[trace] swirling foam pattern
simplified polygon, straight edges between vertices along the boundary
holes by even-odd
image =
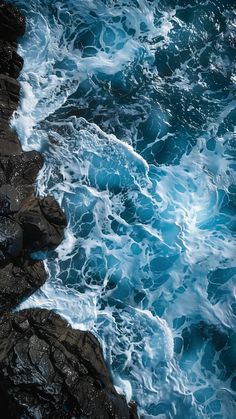
[[[236,77],[236,61],[235,40],[236,18],[233,1],[199,0],[13,0],[28,16],[28,30],[20,46],[20,53],[26,58],[22,79],[22,103],[12,122],[17,130],[25,150],[38,149],[45,153],[46,164],[38,180],[38,192],[55,194],[68,215],[69,223],[64,243],[45,261],[50,280],[39,292],[27,300],[21,307],[38,306],[54,309],[69,320],[75,327],[92,330],[100,340],[118,388],[136,400],[143,418],[192,418],[231,419],[235,417],[236,375],[235,291],[236,265],[235,251],[236,211],[235,85]]]

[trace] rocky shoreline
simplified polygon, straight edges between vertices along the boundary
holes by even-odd
[[[3,418],[62,418],[133,419],[138,418],[134,403],[128,405],[124,397],[118,394],[113,386],[111,377],[105,363],[99,343],[91,333],[72,329],[67,322],[51,311],[40,309],[31,309],[13,313],[9,311],[40,287],[47,279],[43,263],[32,259],[31,252],[54,249],[63,241],[66,218],[55,199],[50,196],[42,198],[35,196],[34,184],[39,171],[43,165],[43,156],[37,151],[23,152],[17,136],[8,126],[13,113],[18,107],[20,95],[20,85],[17,79],[23,66],[23,60],[17,53],[17,38],[25,34],[26,24],[25,17],[14,7],[0,0],[0,314],[0,404]]]

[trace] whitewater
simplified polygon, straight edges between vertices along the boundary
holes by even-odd
[[[43,258],[49,279],[41,289],[21,304],[20,308],[41,307],[55,310],[77,328],[91,331],[98,337],[118,391],[135,400],[142,418],[211,419],[233,419],[236,415],[236,251],[236,43],[236,9],[234,1],[202,0],[13,0],[13,4],[24,12],[28,21],[26,34],[20,41],[19,52],[25,62],[20,79],[22,89],[21,104],[12,121],[25,150],[41,150],[45,155],[45,164],[36,184],[39,195],[53,194],[67,215],[68,223],[65,239],[56,251],[33,256]]]

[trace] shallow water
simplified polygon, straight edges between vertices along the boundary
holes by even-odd
[[[20,43],[19,51],[26,61],[21,75],[22,93],[21,105],[12,122],[18,133],[25,150],[37,149],[44,152],[46,161],[37,184],[39,194],[54,194],[66,212],[69,222],[65,240],[56,251],[44,256],[49,279],[42,289],[21,304],[21,308],[38,306],[53,309],[68,319],[74,327],[92,330],[99,338],[119,391],[136,400],[143,418],[189,418],[232,419],[236,414],[236,346],[235,319],[236,313],[235,290],[236,266],[235,248],[236,216],[236,146],[235,111],[236,53],[235,47],[236,15],[234,1],[140,0],[65,0],[53,1],[13,0],[15,4],[24,10],[28,19],[27,33]]]

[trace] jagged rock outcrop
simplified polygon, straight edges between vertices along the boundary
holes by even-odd
[[[15,306],[24,298],[30,295],[46,281],[46,275],[41,263],[33,263],[30,254],[35,251],[55,249],[63,239],[66,220],[64,215],[58,204],[53,197],[49,197],[39,198],[34,196],[34,183],[37,176],[38,172],[43,165],[43,159],[41,154],[35,151],[25,153],[23,152],[17,155],[0,156],[0,269],[0,303],[0,313]]]
[[[16,52],[16,37],[23,35],[25,30],[25,17],[14,7],[0,0],[0,313],[15,306],[24,298],[30,295],[46,281],[46,275],[42,263],[31,260],[30,254],[35,251],[50,250],[56,248],[63,239],[66,220],[64,215],[59,206],[53,197],[37,198],[34,193],[34,184],[39,171],[43,165],[43,159],[41,154],[37,152],[23,152],[16,134],[11,129],[9,125],[12,115],[19,105],[20,85],[16,79],[23,65],[23,60]]]
[[[35,290],[41,287],[46,280],[47,276],[42,262],[29,259],[15,259],[14,261],[7,264],[1,269],[0,274],[0,302],[1,312],[4,312],[15,306],[22,301],[22,297],[31,295]]]
[[[17,79],[23,66],[23,61],[22,57],[19,56],[16,50],[16,43],[2,40],[0,40],[0,74],[3,74]]]
[[[112,384],[110,375],[106,366],[98,341],[91,333],[72,329],[67,322],[54,313],[43,309],[31,309],[12,314],[6,314],[0,320],[0,399],[5,409],[5,418],[25,418],[62,419],[71,418],[112,419],[137,419],[136,409],[134,405],[128,406],[125,398],[118,394]]]
[[[5,156],[6,155],[18,154],[22,152],[19,140],[16,134],[9,128],[8,123],[7,123],[1,119],[1,114],[0,116],[0,142],[1,140],[0,147],[0,158],[1,160],[1,155]],[[1,112],[1,107],[0,109],[0,114]]]
[[[17,109],[19,101],[20,87],[19,82],[13,78],[6,75],[0,74],[0,108],[1,112],[0,116],[2,121],[6,121],[8,122],[12,115],[15,110]]]
[[[36,251],[52,249],[56,248],[61,242],[64,236],[64,229],[66,225],[66,219],[58,204],[53,197],[48,197],[41,199],[33,197],[29,198],[22,206],[17,216],[18,223],[22,227],[24,234],[24,239],[23,246],[25,251]]]

